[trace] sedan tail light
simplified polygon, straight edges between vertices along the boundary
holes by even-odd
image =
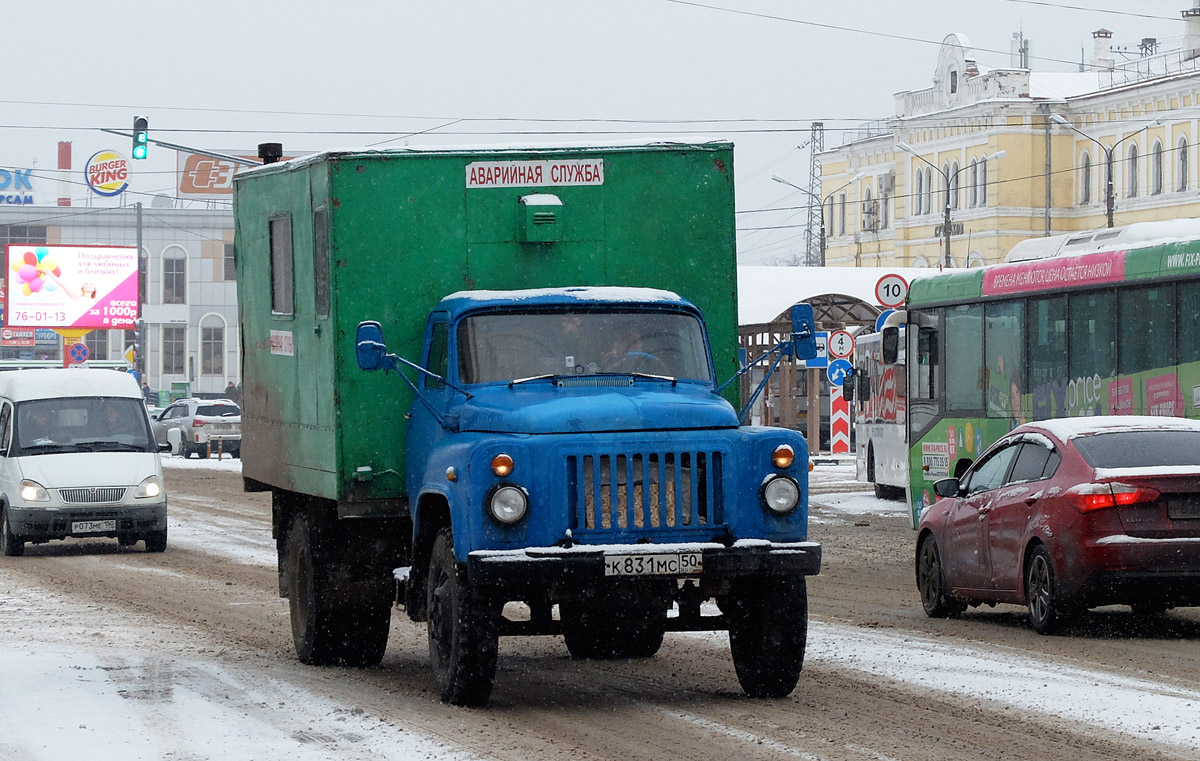
[[[1080,484],[1067,490],[1066,495],[1079,511],[1085,513],[1102,509],[1151,503],[1157,500],[1162,493],[1152,487],[1141,487],[1117,482]]]

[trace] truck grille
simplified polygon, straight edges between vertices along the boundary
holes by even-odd
[[[592,530],[632,529],[712,526],[722,524],[722,458],[720,452],[648,452],[576,455],[567,457],[569,499],[572,517],[576,528]]]
[[[65,504],[92,504],[121,502],[125,496],[126,487],[83,487],[81,488],[69,488],[59,489],[59,494]]]

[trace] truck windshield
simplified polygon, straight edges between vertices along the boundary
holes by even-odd
[[[457,330],[459,378],[466,384],[496,382],[546,375],[644,374],[711,382],[707,350],[699,320],[689,314],[654,311],[584,311],[489,313],[466,317]]]

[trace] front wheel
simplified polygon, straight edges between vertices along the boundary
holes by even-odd
[[[807,636],[807,604],[806,581],[803,576],[740,579],[732,586],[727,604],[731,655],[739,682],[749,696],[757,698],[778,698],[787,696],[795,689],[802,668]]]
[[[950,596],[940,561],[940,554],[935,539],[930,534],[922,540],[918,553],[916,565],[916,580],[924,611],[929,618],[943,618],[956,615],[965,609],[965,603]]]
[[[3,546],[3,555],[16,557],[24,555],[25,545],[25,541],[12,533],[7,508],[0,508],[0,540]]]
[[[147,552],[160,553],[165,551],[167,544],[168,533],[166,527],[161,531],[152,532],[145,536],[145,547]]]
[[[468,582],[454,555],[451,528],[443,528],[436,537],[430,562],[427,591],[428,643],[431,660],[441,701],[460,706],[479,706],[488,700],[493,686],[497,663],[499,612],[494,604]]]
[[[1055,574],[1049,553],[1044,546],[1040,545],[1033,550],[1027,562],[1025,577],[1025,590],[1031,626],[1038,634],[1049,634],[1058,630],[1070,617],[1071,611],[1064,603],[1058,591]]]

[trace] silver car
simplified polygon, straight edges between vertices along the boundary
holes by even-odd
[[[173,402],[150,421],[159,444],[169,444],[168,431],[175,429],[180,430],[180,448],[178,453],[187,458],[194,453],[203,458],[218,452],[236,457],[240,455],[241,432],[240,425],[241,408],[232,401],[221,399],[214,400],[200,399],[181,399]]]

